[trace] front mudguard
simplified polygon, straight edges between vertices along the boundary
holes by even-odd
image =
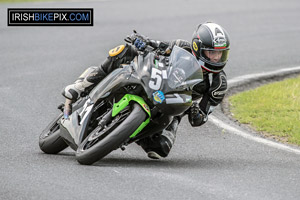
[[[112,116],[113,118],[127,106],[129,105],[130,101],[134,101],[137,102],[148,115],[149,116],[138,128],[130,137],[130,138],[134,138],[139,132],[143,130],[144,126],[145,128],[147,124],[149,124],[151,116],[151,112],[149,107],[144,100],[144,99],[138,96],[129,94],[126,94],[121,100],[113,105]]]

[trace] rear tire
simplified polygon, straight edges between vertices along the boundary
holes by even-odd
[[[132,110],[124,120],[120,124],[115,127],[109,124],[107,130],[97,130],[98,127],[87,136],[87,137],[79,146],[76,153],[76,158],[79,163],[86,165],[90,165],[104,157],[114,150],[120,147],[120,145],[124,143],[145,120],[146,118],[146,114],[139,104],[135,103],[132,106]],[[116,119],[117,115],[114,119]]]
[[[68,146],[61,136],[60,135],[60,131],[58,122],[61,118],[63,114],[62,113],[57,117],[44,129],[39,138],[39,144],[40,148],[44,153],[51,154],[56,154],[68,147]]]

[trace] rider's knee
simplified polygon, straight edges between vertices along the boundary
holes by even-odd
[[[72,100],[72,102],[75,102],[78,98],[80,95],[80,91],[76,88],[75,84],[76,86],[75,82],[74,84],[69,85],[64,88],[62,92],[62,95],[66,98],[70,100]]]

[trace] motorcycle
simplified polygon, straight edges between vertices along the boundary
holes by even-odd
[[[160,132],[167,127],[172,121],[174,116],[180,116],[192,106],[192,87],[203,80],[203,76],[201,68],[202,63],[195,58],[191,53],[175,45],[169,56],[165,56],[159,53],[159,48],[141,52],[134,59],[130,64],[123,65],[121,68],[116,69],[108,75],[91,90],[88,95],[79,98],[73,105],[72,112],[68,118],[61,113],[49,124],[41,134],[39,140],[40,149],[44,152],[50,154],[56,154],[63,150],[69,146],[75,151],[77,161],[81,164],[90,165],[104,157],[114,150],[121,148],[123,151],[127,145],[154,134]],[[63,111],[63,103],[59,108]]]

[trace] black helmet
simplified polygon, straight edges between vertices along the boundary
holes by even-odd
[[[201,67],[210,72],[217,73],[223,69],[226,64],[228,59],[230,42],[228,32],[227,34],[226,30],[219,25],[214,23],[208,22],[209,23],[200,24],[196,30],[193,34],[192,41],[192,51],[195,56],[206,64]],[[214,60],[211,59],[210,54],[213,55],[213,54],[218,56],[218,58]]]

